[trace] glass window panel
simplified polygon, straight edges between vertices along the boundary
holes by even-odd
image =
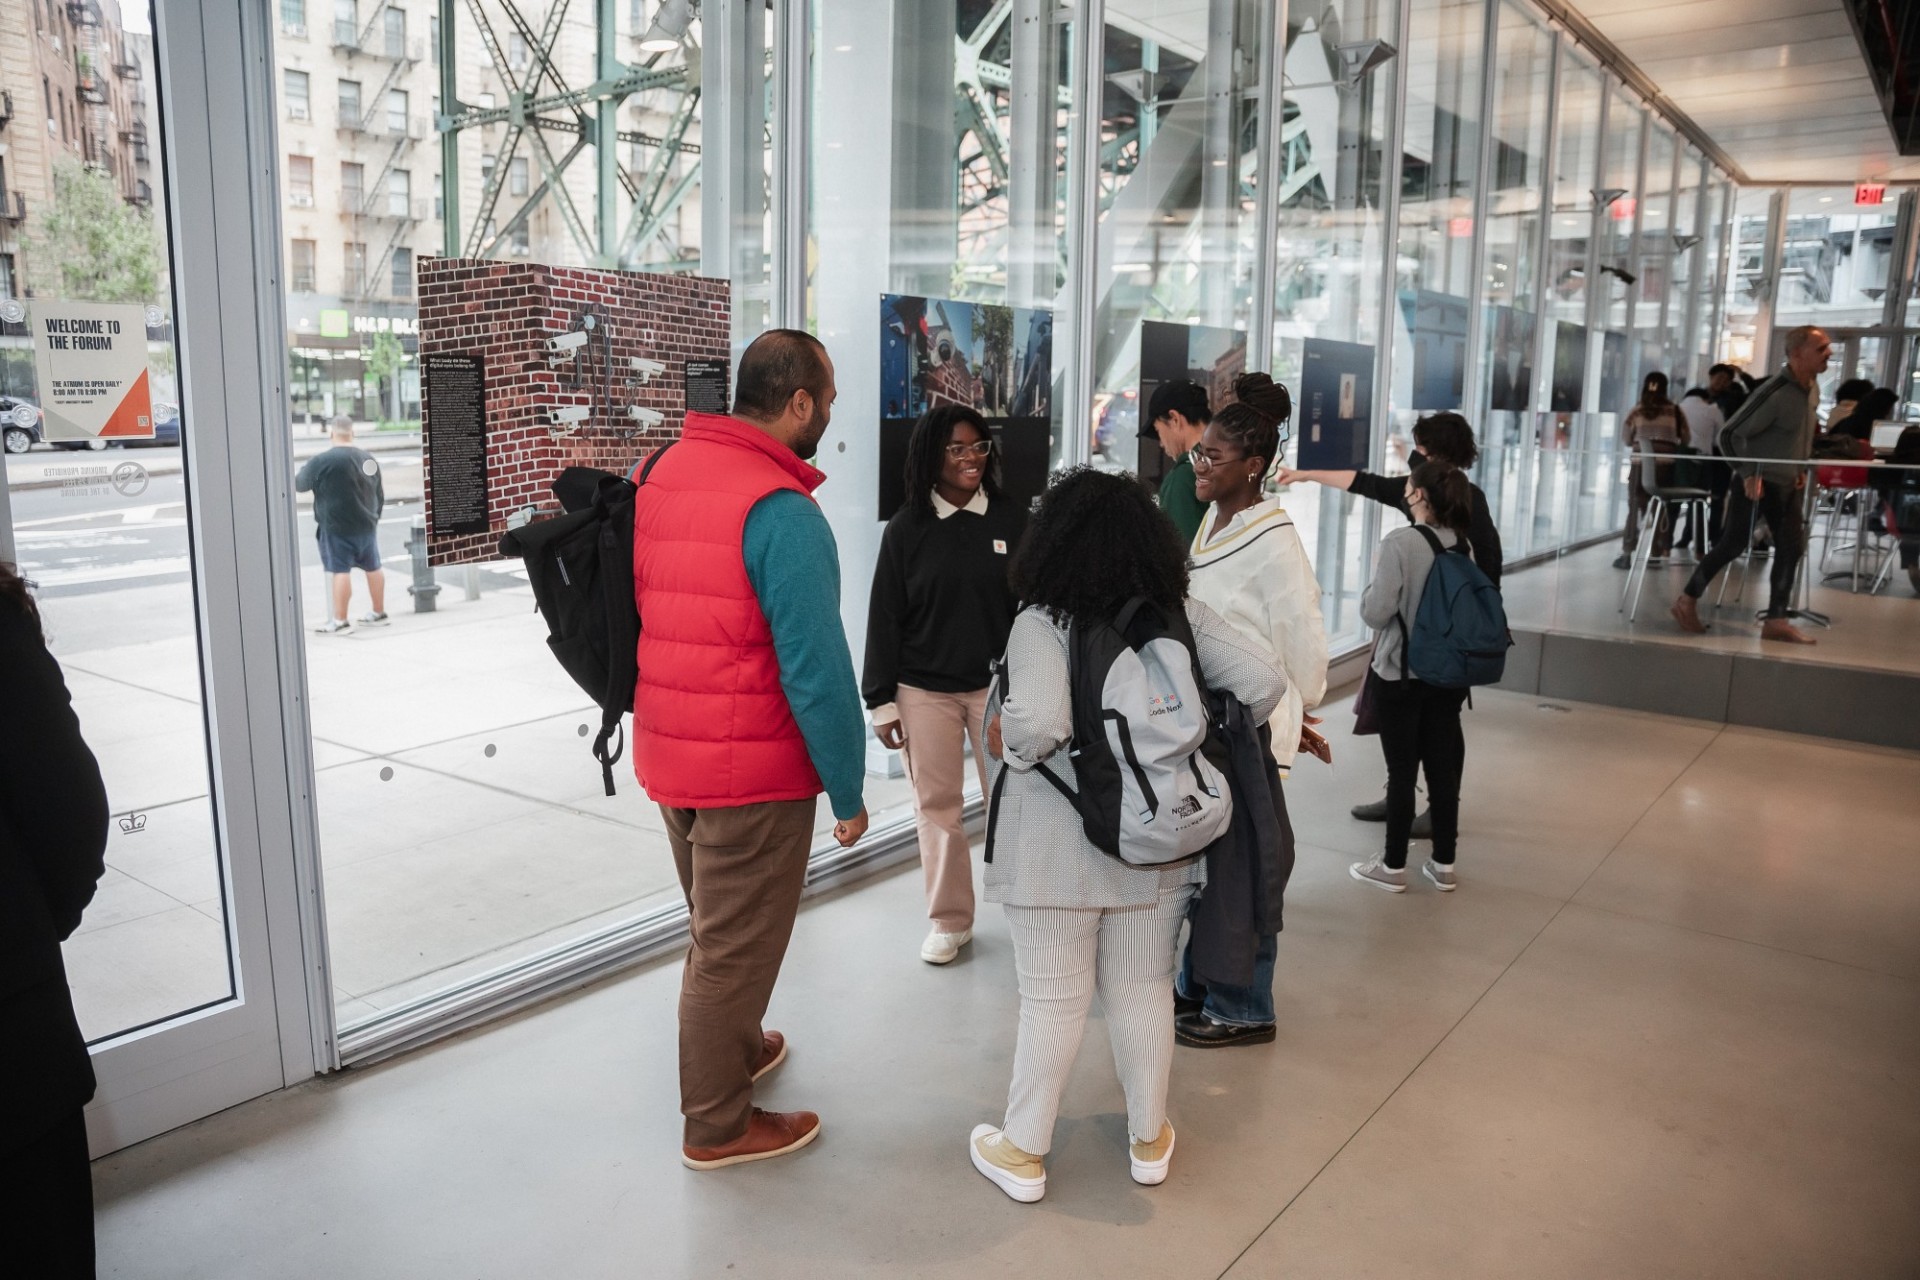
[[[82,6],[90,22],[63,22],[68,85],[76,62],[132,67],[81,99],[25,93],[26,75],[10,80],[15,118],[0,135],[5,170],[0,192],[23,223],[0,222],[0,282],[25,304],[25,315],[0,320],[0,392],[19,398],[4,423],[5,521],[20,572],[33,586],[48,648],[61,665],[74,710],[103,777],[110,808],[103,879],[62,953],[81,1032],[95,1043],[234,998],[229,879],[211,795],[199,584],[203,556],[200,475],[185,456],[195,435],[223,430],[224,423],[181,423],[182,391],[167,213],[172,169],[160,125],[157,64],[149,6]],[[42,323],[62,320],[115,325],[111,348],[36,352],[33,334]],[[108,423],[112,402],[81,406],[54,394],[48,379],[107,382],[137,410],[131,421]],[[286,189],[289,205],[312,192],[312,152],[290,136]],[[6,732],[14,768],[33,775],[35,745]],[[48,135],[85,138],[85,155],[45,145]],[[150,434],[103,437],[107,425],[146,427]],[[0,57],[14,77],[16,49],[10,43]],[[116,247],[110,263],[92,248],[103,243]],[[0,725],[11,731],[10,708],[0,704]]]
[[[1481,107],[1485,10],[1484,0],[1414,0],[1403,59],[1407,78],[1401,201],[1396,268],[1395,346],[1389,407],[1393,449],[1383,464],[1403,460],[1416,418],[1440,410],[1464,411],[1470,313],[1478,294],[1472,275],[1477,170],[1482,138]]]
[[[1667,371],[1671,360],[1670,344],[1680,319],[1673,309],[1673,256],[1676,219],[1675,198],[1676,139],[1673,130],[1655,118],[1649,123],[1644,188],[1640,210],[1640,225],[1634,262],[1632,329],[1634,340],[1631,400],[1637,400],[1644,375],[1653,370]]]
[[[1349,86],[1340,74],[1338,45],[1379,40],[1398,47],[1397,7],[1366,0],[1339,0],[1316,18],[1291,28],[1282,116],[1283,166],[1278,189],[1273,370],[1296,394],[1295,431],[1305,431],[1309,410],[1301,381],[1308,341],[1345,343],[1370,349],[1375,372],[1380,358],[1383,270],[1389,252],[1383,175],[1393,173],[1388,135],[1403,59],[1390,58]],[[1289,514],[1299,527],[1323,592],[1323,614],[1335,653],[1363,642],[1366,632],[1356,609],[1366,567],[1372,560],[1361,501],[1346,493],[1311,484],[1292,486],[1284,495]],[[1302,466],[1301,441],[1295,439],[1291,461]]]
[[[1750,371],[1757,371],[1765,362],[1766,352],[1756,350],[1759,315],[1766,289],[1768,221],[1774,188],[1746,187],[1736,191],[1725,308],[1723,359]]]

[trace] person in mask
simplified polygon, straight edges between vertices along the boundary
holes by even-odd
[[[1412,432],[1416,450],[1408,459],[1410,472],[1429,462],[1441,463],[1465,474],[1477,459],[1478,451],[1473,430],[1462,415],[1450,411],[1431,414],[1416,421]],[[1385,476],[1363,471],[1316,471],[1280,469],[1274,477],[1282,485],[1308,481],[1354,493],[1397,510],[1411,521],[1405,476]],[[1471,505],[1466,537],[1473,560],[1497,588],[1500,583],[1503,560],[1502,543],[1483,490],[1469,481]],[[1352,807],[1352,816],[1363,821],[1386,822],[1388,801],[1384,798]],[[1432,838],[1431,813],[1422,811],[1413,823],[1412,838]]]

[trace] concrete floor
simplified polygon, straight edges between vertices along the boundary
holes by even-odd
[[[665,962],[401,1059],[264,1098],[98,1162],[102,1275],[143,1277],[1220,1276],[1913,1276],[1920,1242],[1920,881],[1909,873],[1920,756],[1502,694],[1479,694],[1472,713],[1460,892],[1385,895],[1349,880],[1346,861],[1375,848],[1380,831],[1349,820],[1346,806],[1379,793],[1377,747],[1345,738],[1346,708],[1333,708],[1337,766],[1303,765],[1288,788],[1302,846],[1280,953],[1277,1045],[1176,1055],[1170,1111],[1181,1138],[1169,1183],[1149,1190],[1128,1181],[1122,1106],[1098,1019],[1067,1091],[1043,1203],[1013,1205],[969,1168],[965,1134],[1003,1110],[1017,1006],[1007,929],[998,908],[983,909],[976,946],[950,969],[920,965],[920,877],[909,869],[807,906],[769,1020],[792,1037],[791,1060],[763,1086],[764,1105],[819,1109],[824,1136],[797,1157],[703,1175],[678,1165],[674,1017],[679,965]]]

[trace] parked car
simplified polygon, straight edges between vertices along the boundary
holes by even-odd
[[[152,439],[127,440],[123,442],[127,447],[144,446],[177,446],[181,439],[179,406],[170,402],[159,401],[152,405],[154,435]]]
[[[24,453],[42,439],[41,415],[38,407],[31,402],[17,397],[0,395],[0,430],[4,430],[4,448],[6,453],[15,455]]]

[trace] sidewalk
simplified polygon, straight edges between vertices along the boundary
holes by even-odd
[[[96,482],[109,476],[125,462],[137,463],[151,477],[181,474],[183,467],[182,450],[177,446],[118,448],[96,451],[72,451],[37,448],[25,454],[5,456],[4,465],[9,491],[62,488],[77,482]],[[365,432],[356,439],[356,446],[376,454],[412,453],[417,461],[422,441],[420,432]],[[326,435],[295,435],[292,453],[297,464],[328,448]]]
[[[616,796],[607,797],[589,747],[597,712],[552,658],[529,590],[498,569],[480,601],[443,589],[436,613],[412,614],[401,574],[388,574],[390,625],[305,640],[327,922],[341,1023],[351,1025],[408,1000],[635,914],[680,892],[660,817],[634,780],[630,755],[615,767]],[[83,725],[101,761],[116,818],[108,851],[109,875],[65,954],[84,1030],[94,1037],[224,996],[228,980],[221,877],[206,778],[197,642],[182,636],[59,654]],[[877,824],[907,812],[908,783],[868,777],[867,802]],[[318,616],[325,583],[316,566],[301,581],[309,619]],[[827,840],[833,817],[820,805],[816,841]],[[354,613],[365,608],[364,590],[356,583]]]

